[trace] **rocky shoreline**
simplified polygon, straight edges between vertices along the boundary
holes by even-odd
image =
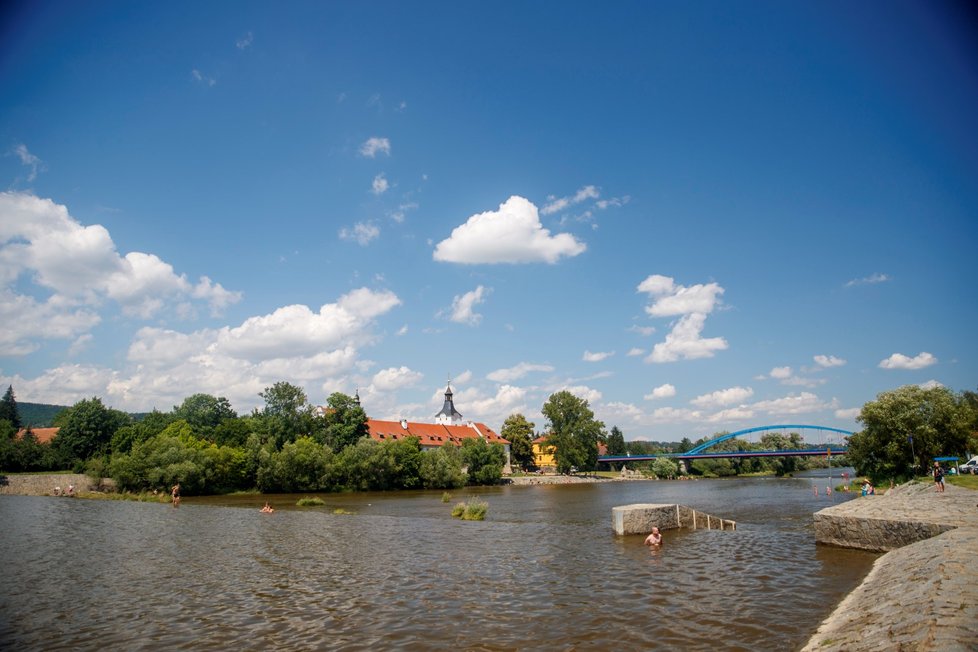
[[[936,493],[931,483],[909,483],[888,491],[885,496],[867,496],[825,509],[815,515],[816,538],[818,543],[888,552],[878,559],[864,581],[847,596],[821,625],[804,648],[803,652],[823,651],[948,650],[974,650],[978,645],[978,576],[973,567],[978,555],[978,492],[949,485],[943,494]]]

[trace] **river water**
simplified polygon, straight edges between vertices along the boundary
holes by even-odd
[[[625,482],[548,486],[509,486],[455,491],[446,505],[440,491],[322,495],[328,507],[296,508],[296,496],[270,496],[275,514],[257,512],[265,496],[186,498],[181,506],[12,496],[0,496],[0,541],[5,575],[0,590],[0,649],[422,650],[576,650],[580,649],[789,650],[799,649],[833,608],[867,573],[876,555],[815,545],[811,513],[851,495],[824,496],[825,477],[816,480],[761,478],[659,482]],[[613,506],[644,502],[677,503],[738,522],[737,531],[665,531],[663,548],[650,553],[641,536],[615,537],[610,525]],[[478,496],[490,504],[485,522],[464,522],[450,518],[452,503]],[[820,484],[823,496],[813,497],[812,482]]]

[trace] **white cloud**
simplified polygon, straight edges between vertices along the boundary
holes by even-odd
[[[606,352],[591,352],[586,350],[583,355],[582,360],[588,362],[599,362],[613,356],[615,352],[614,351]]]
[[[526,389],[502,383],[496,390],[495,394],[488,394],[477,388],[468,388],[455,392],[454,403],[466,420],[481,421],[497,430],[509,415],[515,412],[527,413],[526,402]],[[443,389],[438,392],[435,401],[440,408],[444,391]],[[431,420],[429,415],[425,420]]]
[[[725,290],[716,283],[700,284],[688,287],[676,284],[672,278],[660,275],[651,275],[638,286],[638,291],[649,294],[654,301],[651,305],[646,307],[646,311],[650,316],[659,317],[686,315],[693,313],[710,314],[720,302],[719,298]]]
[[[407,387],[415,386],[423,381],[423,374],[412,370],[405,366],[397,367],[393,367],[379,371],[373,377],[371,383],[372,388],[377,391],[387,392],[394,391]]]
[[[599,209],[604,210],[610,207],[620,207],[626,204],[630,201],[631,197],[627,195],[620,197],[615,197],[596,201],[595,206]]]
[[[726,423],[734,421],[741,421],[754,418],[755,414],[754,410],[750,406],[743,405],[726,409],[709,415],[704,418],[708,423]]]
[[[600,401],[603,395],[600,391],[584,385],[575,385],[571,386],[565,386],[559,387],[559,391],[567,391],[577,397],[585,400],[592,404]]]
[[[645,350],[637,347],[632,347],[634,348],[630,348],[626,355],[632,357],[641,356],[645,354]]]
[[[655,345],[651,354],[646,358],[646,362],[659,363],[672,362],[682,359],[695,359],[713,357],[716,351],[725,350],[729,346],[723,337],[707,338],[702,338],[701,333],[704,326],[706,315],[699,313],[692,313],[681,318],[666,337],[665,341]]]
[[[691,404],[701,408],[712,409],[734,404],[741,403],[754,394],[753,389],[749,387],[743,387],[737,386],[701,395],[691,400]]]
[[[376,195],[381,195],[389,189],[389,183],[384,173],[380,173],[373,179],[371,192]]]
[[[192,69],[191,74],[194,80],[205,85],[209,87],[213,87],[217,83],[215,78],[210,77],[205,75],[197,69]]]
[[[356,222],[352,228],[342,228],[338,234],[341,240],[351,240],[357,242],[360,246],[365,246],[380,235],[380,229],[374,224],[370,222]]]
[[[812,357],[818,366],[826,368],[842,366],[846,364],[847,360],[833,356],[817,355]]]
[[[861,412],[861,408],[857,408],[837,409],[834,413],[835,417],[839,419],[854,419],[859,416]]]
[[[251,31],[249,31],[238,39],[236,41],[236,47],[241,50],[246,49],[252,45],[253,41],[253,35]]]
[[[772,368],[769,374],[771,378],[778,379],[786,379],[792,376],[792,370],[790,366],[785,366],[779,367]]]
[[[573,196],[558,198],[551,197],[549,202],[542,208],[540,212],[545,215],[556,213],[570,206],[578,204],[588,199],[597,199],[600,194],[596,187],[592,185],[588,185],[579,189]]]
[[[761,401],[751,405],[755,410],[772,415],[792,415],[817,412],[829,407],[814,394],[807,391],[796,395],[791,395],[777,399]]]
[[[369,158],[375,158],[379,152],[389,156],[391,152],[391,145],[388,138],[372,137],[360,145],[359,152],[361,156]]]
[[[43,162],[36,156],[30,152],[25,144],[19,144],[13,148],[13,152],[20,160],[22,164],[30,169],[26,180],[30,183],[36,180],[39,170],[43,170]]]
[[[644,326],[632,325],[626,330],[637,333],[643,336],[650,336],[656,332],[655,327],[649,326]]]
[[[845,285],[845,287],[851,287],[861,285],[883,283],[891,280],[891,277],[885,274],[877,272],[867,277],[850,280]]]
[[[522,197],[512,196],[500,206],[498,211],[489,211],[471,216],[465,223],[453,229],[451,236],[437,244],[433,256],[435,261],[469,264],[524,263],[539,262],[556,263],[561,257],[578,255],[586,249],[586,245],[567,233],[553,235],[541,225],[536,206]]]
[[[918,385],[923,389],[932,389],[945,386],[937,380],[932,379]]]
[[[676,389],[672,384],[666,383],[655,388],[648,394],[642,397],[647,400],[654,400],[673,397],[677,394]]]
[[[482,304],[488,294],[492,290],[480,285],[476,289],[459,296],[454,297],[449,318],[452,322],[466,324],[471,326],[478,325],[481,321],[482,315],[474,311],[475,306]]]
[[[894,353],[888,358],[883,360],[879,363],[879,367],[885,369],[918,370],[930,366],[937,363],[938,359],[928,352],[922,352],[912,358],[900,353]]]
[[[495,370],[487,375],[488,379],[494,382],[505,383],[509,383],[519,379],[532,372],[550,372],[554,371],[554,367],[547,364],[537,364],[522,362],[512,367]]]
[[[175,272],[172,266],[153,254],[133,252],[120,256],[107,230],[100,225],[83,226],[70,216],[66,207],[27,193],[3,192],[0,197],[0,294],[3,298],[0,313],[15,308],[24,312],[16,319],[4,321],[6,327],[0,337],[0,347],[8,352],[34,350],[33,341],[41,337],[75,339],[102,320],[95,311],[108,300],[114,301],[126,314],[150,319],[172,306],[171,316],[179,317],[189,301],[204,301],[215,315],[241,299],[241,293],[227,290],[204,275],[195,285]],[[14,287],[45,296],[43,303],[31,296],[14,291]],[[38,318],[44,326],[36,329]],[[19,279],[26,282],[16,287]]]

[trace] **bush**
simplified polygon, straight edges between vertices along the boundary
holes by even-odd
[[[477,500],[473,500],[467,503],[463,502],[457,503],[452,510],[452,516],[464,520],[474,521],[476,520],[480,521],[484,520],[488,509],[488,502]]]
[[[313,506],[322,506],[326,504],[325,501],[318,497],[305,497],[299,499],[295,505],[302,507]]]
[[[464,514],[466,507],[466,502],[460,502],[453,506],[451,513],[452,517],[459,518]]]

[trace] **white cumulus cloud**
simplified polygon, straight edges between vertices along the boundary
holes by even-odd
[[[529,373],[534,372],[550,372],[554,371],[554,367],[547,364],[537,364],[522,362],[512,367],[495,370],[487,375],[487,379],[501,383],[510,383],[523,377]]]
[[[743,387],[737,386],[701,395],[691,400],[691,404],[701,408],[710,409],[741,403],[754,394],[753,389],[749,387]]]
[[[483,303],[490,290],[479,284],[477,288],[462,295],[454,297],[449,317],[450,321],[465,324],[472,326],[479,325],[483,316],[475,311],[475,307]]]
[[[360,246],[365,246],[380,236],[380,230],[375,224],[368,222],[356,222],[351,229],[345,227],[340,230],[338,236],[343,240],[349,240],[357,242]]]
[[[586,350],[582,357],[583,361],[590,362],[599,362],[609,358],[614,355],[614,351],[606,352],[592,352]]]
[[[931,366],[937,363],[938,359],[928,352],[922,352],[913,358],[900,353],[894,353],[888,358],[883,360],[879,363],[879,367],[885,369],[916,370]]]
[[[728,349],[727,341],[723,337],[705,338],[701,337],[706,315],[701,313],[692,313],[681,318],[666,337],[664,342],[658,343],[654,346],[651,354],[646,358],[646,362],[659,363],[673,362],[682,359],[695,359],[713,357],[716,351]]]
[[[718,304],[725,290],[716,283],[700,284],[687,287],[675,283],[673,278],[660,275],[651,275],[638,286],[638,291],[650,295],[654,302],[646,308],[646,312],[653,317],[660,317],[684,315],[695,313],[710,314]]]
[[[779,367],[772,368],[769,374],[771,378],[780,379],[786,379],[792,377],[792,370],[790,366],[785,366]]]
[[[677,394],[676,389],[672,384],[666,383],[655,388],[648,394],[642,397],[647,400],[654,400],[673,397]]]
[[[436,245],[433,257],[435,261],[467,264],[526,263],[538,262],[555,263],[562,257],[575,256],[585,251],[586,245],[567,233],[553,235],[540,224],[537,207],[525,198],[513,196],[499,206],[499,211],[489,211],[471,216],[465,223],[453,229],[451,236]]]
[[[389,183],[384,173],[380,173],[373,179],[371,192],[376,195],[381,195],[389,189]]]
[[[391,150],[391,146],[389,138],[377,137],[371,137],[360,145],[359,152],[361,156],[369,158],[375,158],[380,153],[390,156]]]
[[[826,368],[836,367],[845,365],[847,361],[835,356],[817,355],[812,357],[818,366]]]
[[[423,374],[412,370],[405,366],[388,368],[377,372],[373,377],[371,383],[372,389],[384,392],[395,391],[399,389],[418,385],[423,379]]]

